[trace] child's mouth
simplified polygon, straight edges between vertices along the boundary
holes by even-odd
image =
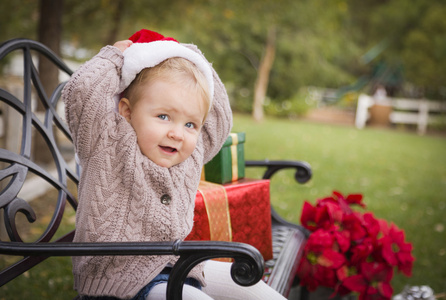
[[[177,152],[177,149],[172,147],[166,146],[160,146],[161,149],[165,152],[169,153],[173,153]]]

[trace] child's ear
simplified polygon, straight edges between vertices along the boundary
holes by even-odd
[[[129,100],[126,98],[121,98],[118,105],[119,114],[125,118],[129,123],[131,119],[131,108]]]

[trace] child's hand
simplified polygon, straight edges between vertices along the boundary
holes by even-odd
[[[130,40],[122,40],[124,41],[119,41],[114,44],[113,46],[121,50],[123,52],[134,43]]]

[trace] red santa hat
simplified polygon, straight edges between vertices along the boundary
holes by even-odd
[[[141,71],[145,68],[153,67],[159,64],[169,58],[176,57],[180,57],[188,60],[195,64],[204,75],[208,84],[211,104],[213,99],[214,89],[213,73],[209,62],[201,55],[181,44],[173,38],[166,37],[156,32],[145,29],[142,29],[131,36],[129,39],[133,41],[133,44],[123,52],[124,60],[121,72],[120,92],[124,91]]]

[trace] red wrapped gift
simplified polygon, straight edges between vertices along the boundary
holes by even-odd
[[[272,258],[272,241],[271,224],[269,180],[240,179],[240,180],[222,185],[206,182],[201,182],[198,190],[195,204],[194,227],[186,240],[211,240],[241,242],[249,244],[257,248],[263,256],[265,261]]]

